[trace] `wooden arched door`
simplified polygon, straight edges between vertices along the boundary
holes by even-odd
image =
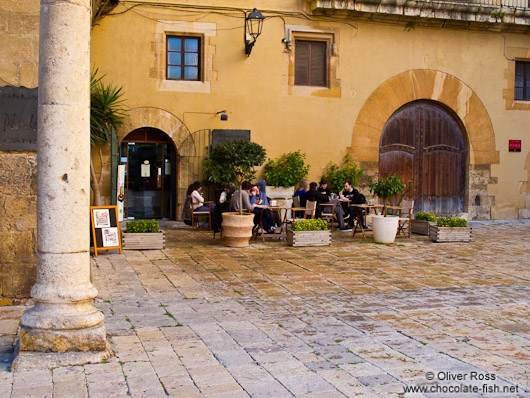
[[[462,130],[453,115],[443,107],[432,101],[416,101],[405,105],[396,111],[386,123],[381,136],[380,147],[379,172],[382,177],[395,173],[410,187],[407,197],[415,200],[414,211],[431,211],[438,215],[455,215],[464,210],[466,163],[466,144]]]

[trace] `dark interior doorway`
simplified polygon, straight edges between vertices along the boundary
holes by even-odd
[[[464,210],[467,148],[463,132],[457,120],[445,107],[433,101],[415,101],[400,108],[389,118],[383,130],[380,143],[379,173],[382,177],[395,173],[406,183],[410,190],[407,195],[410,199],[414,199],[414,211],[431,211],[438,215],[456,215]]]
[[[171,139],[163,132],[157,129],[149,128],[140,128],[128,134],[122,142],[120,150],[120,163],[126,165],[126,175],[125,184],[126,188],[124,206],[125,217],[139,219],[175,219],[176,203],[176,151]]]

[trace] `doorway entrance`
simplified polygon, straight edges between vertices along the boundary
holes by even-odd
[[[122,142],[120,149],[120,164],[126,164],[126,170],[124,208],[125,217],[139,219],[175,219],[176,205],[176,152],[172,140],[161,130],[150,128],[141,128],[129,133]]]
[[[465,199],[465,185],[467,148],[463,132],[455,117],[444,107],[433,101],[416,101],[405,105],[396,111],[385,124],[380,140],[379,174],[384,177],[396,173],[410,189],[406,196],[414,200],[414,211],[431,211],[438,215],[455,215],[464,211]]]

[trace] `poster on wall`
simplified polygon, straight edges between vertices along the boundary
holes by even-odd
[[[150,176],[150,165],[148,160],[145,160],[143,164],[141,164],[141,177],[144,177],[149,178]]]
[[[107,209],[95,209],[93,210],[94,222],[94,227],[97,228],[101,228],[110,227],[110,217],[109,210]]]
[[[125,196],[124,192],[125,178],[125,165],[118,165],[117,182],[117,197],[118,217],[118,221],[123,221],[124,217],[124,202]]]

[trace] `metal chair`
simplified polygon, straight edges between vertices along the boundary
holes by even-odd
[[[334,213],[335,208],[335,204],[333,203],[323,203],[319,205],[323,208],[320,217],[328,222],[331,226],[331,231],[333,231]],[[326,211],[326,208],[329,208],[329,211]]]

